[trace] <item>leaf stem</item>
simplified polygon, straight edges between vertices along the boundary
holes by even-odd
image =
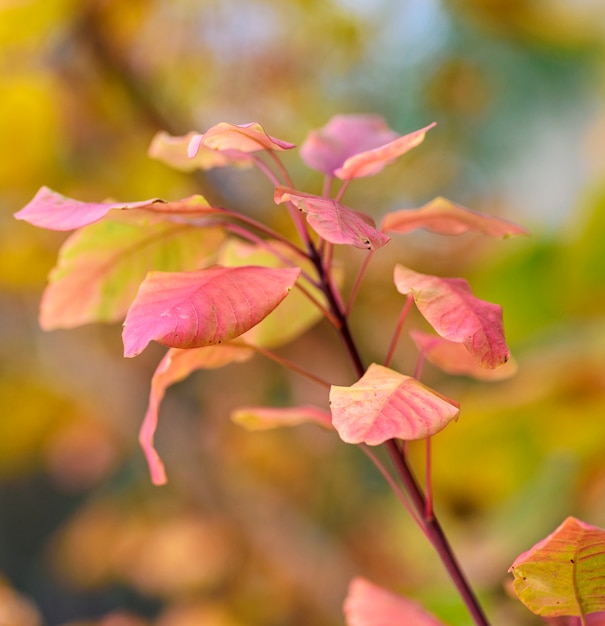
[[[413,300],[413,296],[408,295],[399,317],[389,348],[388,352],[385,358],[384,364],[387,368],[391,362],[400,336]]]

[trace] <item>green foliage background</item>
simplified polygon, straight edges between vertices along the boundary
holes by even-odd
[[[401,302],[391,284],[391,264],[402,261],[420,271],[466,276],[480,297],[501,303],[519,373],[513,380],[489,385],[444,378],[427,367],[425,380],[462,403],[461,419],[433,441],[435,503],[461,560],[497,625],[540,623],[507,597],[507,569],[516,556],[572,514],[605,527],[605,9],[599,3],[531,0],[498,3],[475,0],[131,0],[1,0],[0,5],[0,570],[0,597],[15,626],[75,624],[186,626],[343,624],[340,607],[349,579],[356,574],[420,599],[452,626],[469,622],[431,550],[362,455],[312,427],[258,434],[241,433],[226,417],[239,404],[323,401],[317,390],[261,360],[195,376],[169,392],[157,441],[172,477],[168,488],[151,488],[136,440],[151,374],[162,352],[153,348],[134,361],[122,360],[118,325],[42,333],[37,328],[37,304],[64,235],[40,231],[11,218],[43,184],[81,200],[175,198],[201,192],[279,224],[281,217],[265,184],[246,173],[221,171],[202,177],[181,175],[145,157],[150,138],[161,128],[178,134],[217,123],[259,121],[272,135],[296,142],[337,112],[377,112],[401,133],[438,121],[421,148],[375,178],[351,185],[347,202],[378,217],[389,209],[419,206],[439,194],[471,208],[515,220],[533,231],[531,237],[497,243],[470,236],[451,240],[418,234],[394,240],[376,260],[353,322],[368,361],[383,357]],[[284,355],[316,368],[325,378],[347,380],[339,345],[326,326],[320,326],[284,351]],[[300,187],[318,191],[319,179],[289,154],[286,159]],[[396,366],[408,372],[415,357],[406,343],[396,357]],[[423,449],[413,450],[419,474],[423,474]],[[359,262],[359,255],[343,253],[345,262]]]

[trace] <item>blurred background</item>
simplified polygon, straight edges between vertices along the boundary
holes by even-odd
[[[259,122],[274,136],[301,144],[307,132],[340,112],[378,112],[402,135],[437,120],[424,144],[376,177],[351,184],[346,203],[380,218],[387,210],[420,206],[439,194],[470,208],[522,223],[532,235],[500,242],[469,235],[449,239],[421,233],[398,237],[375,259],[351,323],[367,360],[382,360],[402,302],[391,284],[393,262],[402,262],[420,271],[467,277],[479,297],[503,304],[508,338],[520,370],[513,379],[492,384],[449,378],[426,366],[423,380],[462,403],[461,419],[433,440],[433,476],[436,510],[494,625],[542,623],[509,596],[507,570],[517,555],[555,528],[569,514],[605,528],[605,6],[602,0],[129,0],[0,0],[0,622],[12,626],[205,626],[344,624],[341,607],[351,577],[358,575],[415,598],[452,626],[471,623],[436,557],[369,461],[358,450],[311,426],[261,433],[245,433],[229,420],[229,411],[241,404],[324,403],[324,392],[262,360],[194,375],[167,393],[157,440],[171,479],[166,488],[151,487],[137,438],[152,374],[164,351],[152,346],[134,361],[122,359],[119,324],[41,333],[36,322],[40,297],[65,235],[36,229],[11,217],[44,185],[80,200],[178,198],[201,192],[281,225],[269,186],[251,173],[219,170],[203,176],[180,174],[145,156],[151,137],[161,128],[177,135],[220,122]],[[341,347],[328,326],[321,324],[280,353],[343,385],[352,382]],[[284,158],[299,188],[319,192],[321,178],[301,164],[294,150]],[[410,374],[416,355],[404,340],[394,366]],[[424,472],[424,450],[422,445],[411,449],[418,475]],[[359,263],[360,255],[342,252],[343,263]]]

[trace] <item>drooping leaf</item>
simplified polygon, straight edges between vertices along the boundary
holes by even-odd
[[[135,300],[128,311],[123,330],[124,353],[126,357],[136,356],[153,340],[169,347],[194,348],[226,342],[244,333],[262,320],[285,298],[300,274],[299,268],[276,269],[252,266],[233,268],[215,266],[200,271],[175,273],[167,272],[151,272],[141,285]]]
[[[534,613],[544,616],[584,616],[593,613],[605,611],[605,530],[588,524],[569,516],[556,530],[529,550],[518,557],[509,570],[514,576],[514,589],[520,600]]]
[[[122,220],[107,219],[82,228],[71,235],[61,248],[57,265],[50,274],[49,281],[41,302],[40,324],[43,329],[68,328],[96,321],[115,321],[124,317],[147,273],[152,270],[173,271],[189,271],[203,267],[225,237],[218,228],[202,229],[163,220]]]
[[[168,350],[156,369],[151,381],[151,387],[147,411],[139,435],[139,441],[145,454],[153,483],[158,485],[166,483],[166,476],[164,466],[154,446],[153,441],[157,425],[160,405],[168,387],[184,379],[195,370],[202,369],[216,369],[231,363],[245,361],[253,355],[252,351],[244,346],[238,346],[226,343],[218,345],[186,350],[172,348]]]
[[[438,197],[417,209],[407,209],[391,212],[384,217],[381,226],[382,231],[403,234],[421,228],[443,235],[459,235],[470,231],[478,232],[495,237],[505,237],[528,233],[525,229],[513,223],[503,219],[469,210],[442,197]]]
[[[313,406],[299,406],[297,407],[241,407],[232,412],[231,419],[248,430],[266,430],[286,426],[295,426],[305,423],[315,423],[325,428],[332,429],[331,417],[330,413]]]
[[[307,220],[314,230],[323,238],[330,243],[351,245],[358,248],[373,250],[384,246],[391,239],[375,228],[374,220],[369,216],[361,212],[355,211],[331,199],[284,188],[277,188],[274,197],[276,203],[291,202],[300,210],[306,214]]]
[[[154,199],[128,203],[114,202],[91,203],[78,201],[58,193],[46,187],[42,187],[29,204],[15,214],[16,218],[36,226],[52,230],[62,231],[73,230],[98,221],[113,209],[120,210],[139,209],[167,215],[209,213],[216,212],[203,197],[198,195],[181,200],[168,202],[158,199]]]
[[[199,133],[191,132],[183,136],[172,136],[161,130],[153,138],[148,151],[149,156],[181,171],[190,172],[197,169],[207,170],[212,168],[236,165],[240,167],[251,167],[252,161],[248,154],[236,150],[228,151],[218,151],[201,145],[194,156],[189,156],[189,146],[193,137],[200,137]]]
[[[385,167],[410,150],[419,145],[423,142],[427,132],[437,124],[433,123],[423,128],[398,138],[386,144],[354,155],[350,157],[344,162],[343,166],[334,171],[334,175],[339,178],[345,180],[374,175],[381,171]]]
[[[188,153],[192,158],[196,155],[201,146],[216,151],[237,151],[243,153],[249,153],[264,150],[284,150],[294,148],[294,144],[278,139],[267,134],[261,125],[255,122],[239,125],[222,122],[212,127],[202,134],[194,134],[190,140]]]
[[[260,347],[271,348],[288,343],[301,335],[322,319],[322,311],[301,291],[295,288],[286,300],[258,324],[244,334],[246,342]],[[220,265],[234,267],[249,265],[257,265],[276,268],[290,266],[288,260],[298,264],[302,271],[312,275],[315,270],[308,259],[303,260],[288,246],[279,241],[267,240],[262,246],[252,244],[236,239],[229,239],[221,247],[217,261]],[[324,293],[315,285],[301,277],[298,284],[303,283],[306,290],[320,303],[326,306]],[[334,277],[337,284],[342,277],[342,272],[334,271]]]
[[[412,294],[418,309],[439,335],[451,341],[462,343],[482,367],[495,368],[508,361],[510,353],[504,337],[501,306],[475,298],[467,281],[461,278],[444,278],[417,273],[401,265],[396,265],[394,273],[394,280],[397,290],[404,295]]]
[[[347,159],[357,154],[386,144],[396,139],[398,134],[389,128],[381,116],[368,114],[354,114],[350,115],[337,115],[332,117],[324,127],[310,132],[300,148],[300,156],[306,165],[327,175],[331,175],[344,164]]]
[[[361,577],[357,577],[351,581],[346,599],[343,606],[347,626],[444,626],[444,624],[431,615],[416,603],[394,593],[384,589]]]
[[[462,343],[452,342],[440,336],[426,333],[416,330],[411,330],[410,335],[422,355],[432,364],[448,374],[469,376],[480,380],[491,381],[503,380],[514,375],[517,370],[517,364],[512,357],[503,365],[494,369],[487,369],[479,365]]]
[[[347,443],[377,445],[393,438],[408,440],[423,439],[437,433],[458,416],[459,408],[454,402],[422,384],[416,379],[380,365],[372,364],[361,378],[350,387],[332,386],[330,393],[330,403],[332,415],[332,422],[342,440]]]

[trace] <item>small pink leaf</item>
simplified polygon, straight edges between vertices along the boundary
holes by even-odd
[[[143,282],[124,322],[123,338],[126,358],[136,356],[153,340],[170,347],[185,348],[194,348],[226,342],[244,333],[262,320],[285,298],[300,274],[300,268],[276,269],[252,266],[232,268],[215,266],[210,268],[192,272],[151,272]]]
[[[83,202],[66,197],[46,187],[42,187],[33,199],[25,207],[15,214],[16,218],[46,229],[62,231],[73,230],[100,220],[110,211],[114,209],[124,210],[131,209],[138,209],[171,215],[184,214],[211,213],[216,211],[205,200],[202,196],[195,196],[178,201],[168,202],[158,199],[154,199],[127,203],[113,202],[93,203]]]
[[[556,530],[529,550],[518,557],[509,570],[514,576],[514,589],[520,600],[534,613],[544,616],[584,616],[593,613],[605,611],[605,530],[585,523],[573,517],[568,517]]]
[[[231,420],[249,430],[266,430],[286,426],[295,426],[305,423],[315,423],[325,428],[332,429],[331,414],[328,412],[313,406],[300,406],[287,408],[269,407],[241,407],[232,412]]]
[[[217,167],[222,167],[236,165],[242,167],[248,167],[253,164],[248,154],[234,150],[217,151],[201,145],[193,157],[189,157],[189,146],[193,137],[200,137],[200,133],[191,132],[183,136],[172,136],[161,130],[153,138],[148,151],[148,155],[176,169],[188,172],[198,169],[207,170]]]
[[[342,440],[347,443],[377,445],[393,438],[408,440],[423,439],[440,431],[459,414],[459,409],[454,402],[422,384],[418,380],[377,364],[372,364],[361,378],[350,387],[332,386],[330,393],[330,403],[332,414],[332,422]]]
[[[346,160],[341,168],[335,170],[334,175],[339,178],[345,180],[373,175],[381,171],[385,167],[410,150],[422,143],[427,132],[437,124],[433,123],[423,128],[396,139],[386,144],[367,151],[361,152],[350,157]]]
[[[491,381],[503,380],[512,376],[517,372],[517,366],[514,359],[510,358],[508,362],[496,369],[487,369],[479,365],[462,343],[453,342],[436,335],[426,333],[413,329],[410,334],[421,354],[432,364],[448,374],[469,376],[480,380]]]
[[[346,599],[343,607],[347,626],[445,626],[441,622],[427,612],[416,603],[380,587],[361,577],[357,577],[351,581]]]
[[[139,435],[139,441],[145,454],[153,483],[158,485],[166,483],[166,476],[164,466],[154,447],[153,440],[157,425],[160,405],[168,387],[186,378],[192,372],[199,369],[214,369],[222,367],[230,363],[244,361],[250,358],[253,354],[251,350],[245,347],[237,346],[227,343],[219,345],[187,350],[182,350],[173,348],[169,350],[160,362],[152,378],[148,408]]]
[[[285,188],[277,188],[274,197],[276,203],[291,202],[300,210],[306,214],[307,220],[314,230],[323,238],[330,243],[351,245],[358,248],[374,250],[383,246],[390,241],[388,237],[375,228],[373,219],[365,214],[351,209],[339,203],[334,200]]]
[[[394,273],[394,281],[398,291],[404,295],[412,294],[418,309],[439,335],[451,341],[462,343],[482,367],[494,368],[504,364],[511,356],[504,337],[501,306],[478,299],[474,296],[467,281],[461,278],[442,278],[418,273],[401,265],[396,265]]]
[[[386,144],[398,138],[399,134],[389,128],[381,116],[367,114],[354,114],[350,115],[337,115],[331,118],[326,125],[319,129],[311,131],[301,146],[300,155],[306,165],[328,175],[333,175],[336,170],[343,166],[344,162],[350,157],[360,153]]]
[[[284,150],[294,148],[295,144],[280,140],[267,134],[261,125],[255,122],[242,125],[238,125],[222,122],[212,127],[202,134],[194,134],[190,140],[188,153],[190,157],[195,157],[201,146],[216,151],[237,151],[243,153],[249,153],[264,150]]]
[[[384,218],[380,229],[386,232],[405,233],[421,228],[443,235],[457,235],[471,231],[478,232],[495,237],[505,237],[523,234],[528,234],[526,230],[515,224],[502,219],[472,211],[454,203],[442,197],[438,197],[417,209],[407,209],[397,211],[387,214]]]

